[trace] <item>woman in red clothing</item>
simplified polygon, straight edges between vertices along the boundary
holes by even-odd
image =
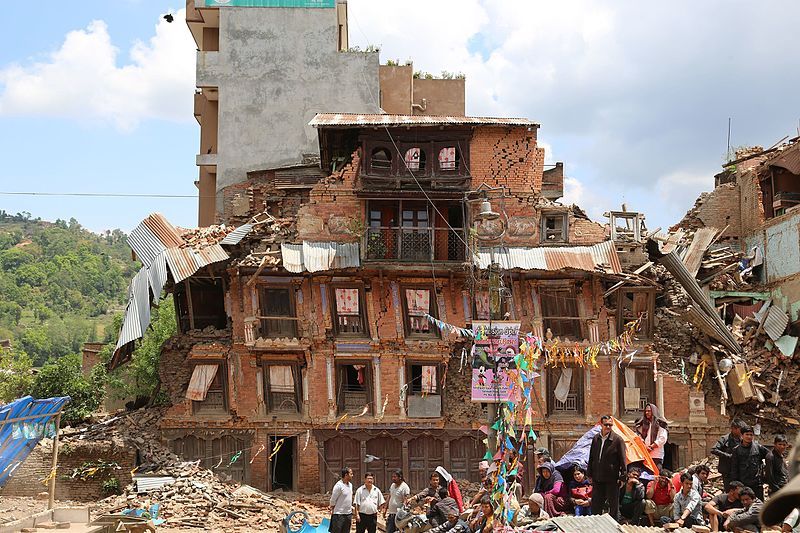
[[[592,486],[591,482],[586,475],[586,470],[579,466],[574,466],[573,479],[570,483],[570,495],[574,508],[574,512],[576,516],[586,516],[591,515],[591,504]]]

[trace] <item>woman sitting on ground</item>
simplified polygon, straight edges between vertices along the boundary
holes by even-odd
[[[573,479],[570,483],[570,495],[574,508],[574,512],[576,516],[587,516],[591,515],[591,507],[592,485],[590,480],[586,475],[586,470],[579,466],[574,466]]]
[[[569,490],[560,473],[556,469],[553,461],[548,461],[537,468],[539,475],[537,478],[534,492],[542,495],[544,500],[544,509],[551,517],[560,516],[570,511],[571,506],[569,500]]]

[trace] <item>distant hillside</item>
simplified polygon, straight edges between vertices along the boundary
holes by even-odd
[[[123,231],[117,230],[100,235],[84,230],[74,218],[67,222],[59,220],[53,223],[31,218],[29,213],[11,215],[0,209],[0,340],[10,339],[12,346],[26,352],[38,366],[50,358],[78,352],[83,342],[108,340],[117,334],[110,329],[113,313],[124,309],[127,285],[136,270]]]

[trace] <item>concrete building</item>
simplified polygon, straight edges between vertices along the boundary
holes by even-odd
[[[464,80],[413,79],[413,66],[379,67],[379,51],[356,51],[348,48],[347,3],[341,0],[298,0],[295,7],[271,7],[293,2],[217,0],[186,0],[187,23],[197,45],[196,92],[194,98],[194,114],[200,126],[200,143],[197,157],[199,202],[198,224],[203,227],[225,219],[221,192],[228,187],[246,181],[247,173],[259,170],[318,166],[317,134],[307,123],[316,113],[329,110],[359,113],[376,113],[383,104],[389,113],[464,115]]]

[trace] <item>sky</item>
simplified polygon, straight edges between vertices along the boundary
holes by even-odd
[[[732,121],[731,144],[770,146],[784,137],[797,135],[800,124],[800,67],[796,53],[796,24],[800,17],[800,2],[789,0],[758,2],[727,0],[644,2],[637,0],[572,0],[559,2],[532,0],[349,0],[350,45],[381,47],[381,60],[412,60],[417,71],[465,73],[468,115],[527,117],[540,123],[539,142],[546,150],[546,163],[565,162],[565,203],[579,203],[595,221],[621,204],[646,214],[648,228],[667,227],[680,219],[700,192],[713,187],[713,176],[725,161],[729,117]],[[5,4],[0,51],[0,209],[13,213],[26,211],[47,220],[75,218],[94,232],[118,228],[128,231],[153,210],[163,213],[178,226],[196,226],[198,126],[192,115],[196,47],[184,22],[180,0],[83,0],[66,4],[50,0],[49,15],[37,18],[24,1]],[[161,194],[170,198],[17,195],[13,192],[101,194]],[[176,21],[169,24],[160,16],[174,12]]]

